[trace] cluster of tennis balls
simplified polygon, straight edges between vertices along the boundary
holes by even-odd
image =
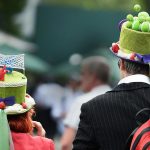
[[[150,17],[148,13],[146,12],[140,12],[139,11],[141,10],[141,6],[137,4],[134,6],[134,9],[137,13],[138,11],[139,12],[137,18],[132,16],[134,15],[128,14],[126,18],[127,19],[126,26],[128,28],[138,31],[146,32],[150,32]]]

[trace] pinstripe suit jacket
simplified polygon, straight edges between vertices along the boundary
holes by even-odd
[[[73,150],[124,150],[125,146],[125,143],[128,137],[133,130],[137,125],[136,126],[135,116],[137,112],[141,109],[146,107],[150,107],[150,85],[145,83],[140,83],[136,82],[136,83],[121,84],[116,87],[111,91],[110,91],[103,95],[101,95],[86,103],[82,105],[81,110],[80,121],[78,129],[77,134],[73,143]]]

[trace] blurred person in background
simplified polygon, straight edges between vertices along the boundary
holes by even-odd
[[[63,123],[64,119],[66,116],[68,112],[70,107],[76,98],[77,97],[82,94],[83,94],[83,93],[80,88],[80,82],[81,84],[80,75],[77,73],[75,72],[73,73],[68,76],[68,80],[66,84],[66,86],[64,86],[64,96],[62,97],[61,108],[60,106],[61,113],[58,126],[58,130],[61,136],[62,136],[62,135],[64,131],[64,125]]]
[[[108,91],[112,89],[110,87],[108,84],[110,73],[110,69],[106,59],[102,57],[98,56],[90,56],[92,57],[85,58],[82,63],[81,70],[81,87],[84,92],[86,92],[86,93],[78,97],[77,98],[74,102],[70,109],[69,113],[68,113],[66,118],[64,122],[66,129],[65,127],[65,131],[61,139],[61,149],[64,150],[71,150],[72,148],[72,143],[74,139],[78,126],[79,122],[80,110],[82,104],[101,94],[103,94]]]
[[[83,92],[80,87],[81,83],[81,78],[79,74],[75,72],[76,73],[71,73],[73,74],[69,75],[69,78],[67,84],[64,88],[64,95],[62,103],[63,103],[62,106],[63,104],[62,108],[63,116],[65,117],[70,107],[76,98],[77,97],[81,95],[82,93],[83,95]]]
[[[42,77],[45,79],[42,79],[43,82],[39,84],[34,93],[34,97],[36,101],[37,104],[36,109],[37,110],[35,119],[42,123],[43,126],[46,131],[46,136],[52,138],[53,140],[57,133],[57,129],[58,119],[60,117],[61,113],[61,101],[64,94],[64,89],[60,84],[56,83],[55,83],[54,79],[51,78],[46,76],[47,77]]]

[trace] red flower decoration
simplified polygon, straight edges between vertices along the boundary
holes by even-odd
[[[135,55],[136,57],[135,53],[132,53],[130,57],[130,60],[135,60]]]
[[[27,106],[25,102],[22,102],[21,104],[24,109],[27,109]]]
[[[7,72],[6,67],[5,65],[3,68],[0,68],[0,81],[4,81],[4,77]]]
[[[114,53],[118,53],[119,49],[120,49],[118,44],[117,43],[113,43],[112,46],[112,50]]]
[[[0,109],[5,109],[6,106],[4,102],[0,102]]]

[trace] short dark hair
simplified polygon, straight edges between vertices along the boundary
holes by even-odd
[[[131,62],[131,61],[124,60],[124,63],[126,71],[130,74],[143,74],[149,76],[149,65],[148,64],[144,64],[135,62]]]
[[[110,69],[109,64],[108,64],[106,59],[104,57],[98,56],[91,56],[86,58],[85,58],[82,63],[82,67],[84,68],[85,67],[87,68],[89,73],[94,74],[96,75],[97,79],[98,79],[104,83],[108,83],[110,74]]]

